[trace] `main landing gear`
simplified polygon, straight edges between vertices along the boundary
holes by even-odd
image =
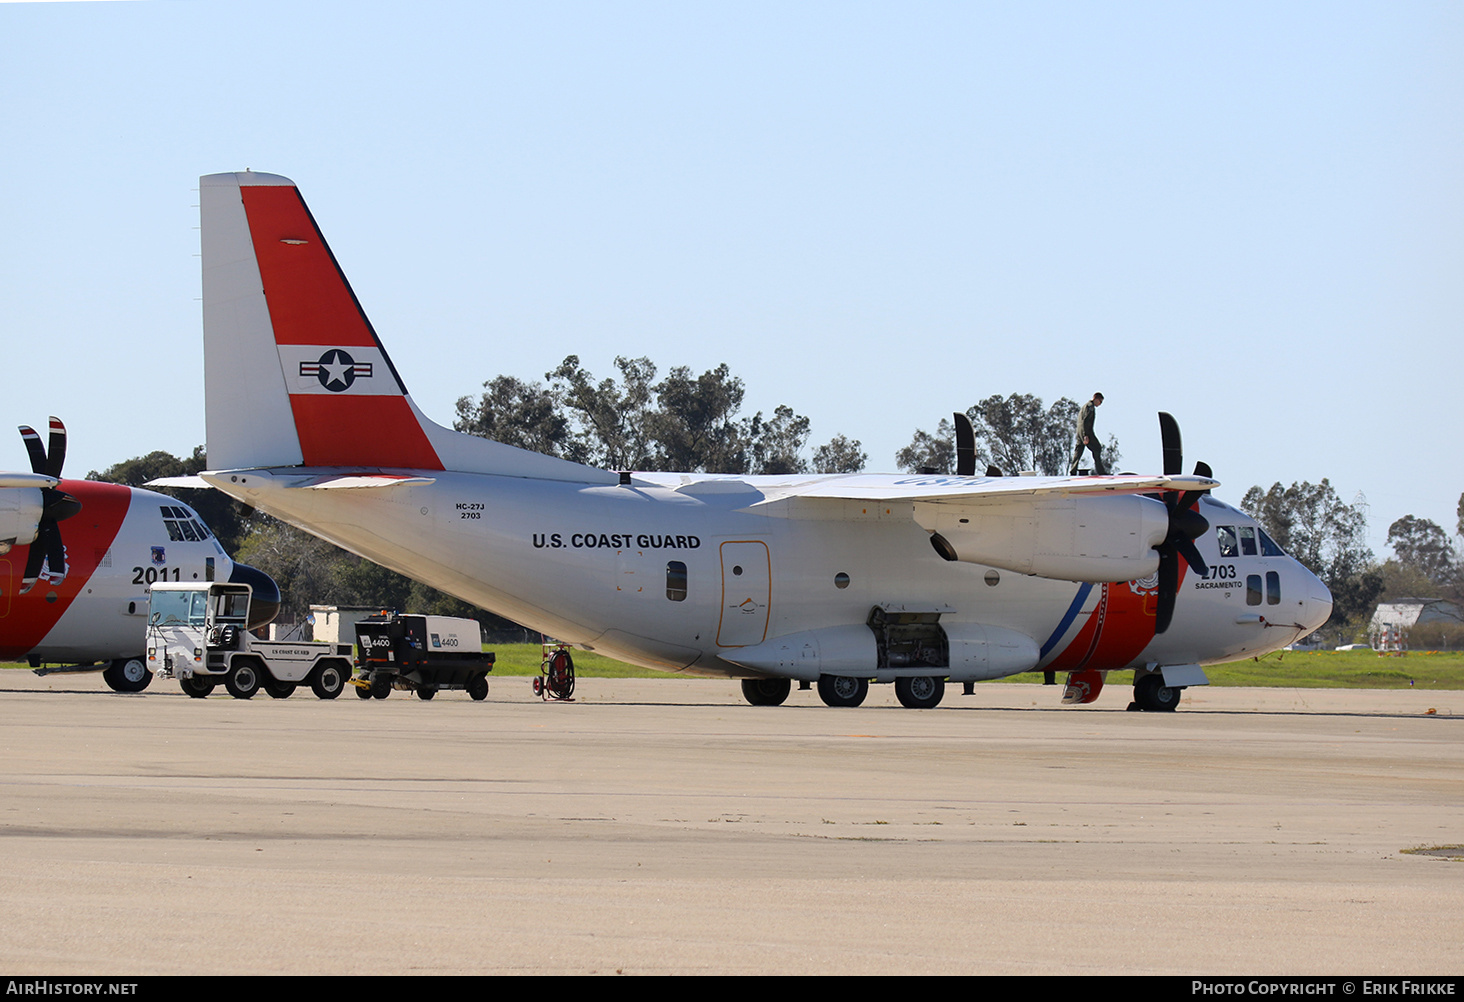
[[[821,675],[818,680],[817,687],[819,695],[825,704],[832,707],[859,707],[867,698],[869,683],[867,679],[844,676]]]
[[[817,679],[817,689],[820,699],[827,705],[833,707],[859,707],[868,697],[870,679],[849,676],[824,674]],[[896,697],[903,706],[914,709],[930,709],[939,705],[945,693],[945,679],[938,676],[905,676],[894,679]],[[763,678],[741,680],[742,696],[750,704],[756,706],[781,706],[789,697],[792,686],[789,678]],[[808,682],[803,682],[800,687],[808,688]]]
[[[791,683],[790,679],[769,678],[743,679],[741,683],[743,697],[748,703],[755,706],[778,706],[785,702],[791,691]]]
[[[904,707],[918,709],[927,709],[936,707],[943,698],[945,686],[944,679],[930,676],[897,677],[894,684],[897,698]]]

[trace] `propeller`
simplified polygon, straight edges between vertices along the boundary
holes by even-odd
[[[1166,632],[1172,620],[1179,584],[1179,559],[1183,559],[1197,575],[1208,574],[1208,567],[1193,541],[1209,530],[1209,522],[1193,508],[1199,497],[1209,491],[1164,492],[1160,497],[1168,509],[1169,523],[1165,540],[1155,547],[1160,559],[1158,574],[1158,604],[1156,612],[1156,635]],[[1168,413],[1160,411],[1159,416],[1163,454],[1163,471],[1166,476],[1180,475],[1183,467],[1182,443],[1177,421]],[[1213,473],[1207,464],[1200,462],[1195,467],[1195,475],[1209,477]]]
[[[67,568],[65,549],[57,523],[78,513],[82,506],[77,499],[56,487],[42,488],[42,511],[38,524],[36,537],[29,550],[20,594],[28,593],[40,577],[43,567],[49,567],[53,583],[59,584],[65,577]],[[30,461],[33,473],[60,479],[66,453],[67,434],[63,423],[53,415],[50,419],[49,449],[43,447],[40,436],[34,429],[23,425],[19,427]]]

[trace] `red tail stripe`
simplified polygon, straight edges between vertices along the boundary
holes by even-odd
[[[241,191],[276,339],[279,344],[327,344],[341,347],[378,346],[369,326],[295,188],[280,186],[245,186]]]
[[[405,398],[392,396],[354,396],[343,394],[293,394],[290,399],[305,466],[357,466],[440,470],[444,467]]]

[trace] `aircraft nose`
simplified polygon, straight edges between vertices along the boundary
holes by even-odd
[[[1333,598],[1327,586],[1311,572],[1307,571],[1308,598],[1304,612],[1303,624],[1306,628],[1308,633],[1313,632],[1325,624],[1330,617],[1334,606]]]

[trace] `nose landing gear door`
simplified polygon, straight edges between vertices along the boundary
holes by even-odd
[[[721,544],[720,551],[722,578],[722,604],[716,644],[723,647],[741,647],[759,644],[766,638],[770,601],[770,557],[767,545],[760,541],[729,541]]]

